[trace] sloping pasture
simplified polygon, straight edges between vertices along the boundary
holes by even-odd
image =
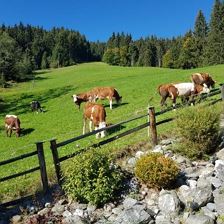
[[[110,111],[108,100],[101,101],[106,107],[108,123],[114,124],[135,116],[147,113],[147,105],[155,106],[156,111],[160,110],[159,102],[160,98],[157,92],[158,85],[171,82],[190,82],[190,75],[194,72],[198,72],[202,71],[211,73],[215,80],[219,83],[223,82],[223,77],[224,65],[215,66],[191,70],[175,70],[160,68],[125,67],[109,66],[103,63],[88,63],[64,68],[42,71],[37,72],[35,80],[25,83],[16,84],[12,87],[7,89],[0,89],[0,119],[3,123],[0,127],[0,161],[5,160],[18,155],[35,150],[35,142],[45,140],[44,146],[48,172],[53,174],[53,164],[48,140],[54,138],[59,142],[82,134],[82,105],[80,111],[72,101],[71,95],[75,93],[80,93],[88,90],[96,86],[112,86],[116,87],[123,98],[121,105],[117,107],[114,103],[114,109]],[[38,189],[40,177],[38,171],[33,174],[2,183],[0,187],[0,202],[5,200],[9,197],[16,197]],[[7,114],[15,114],[19,116],[21,121],[21,126],[23,129],[21,138],[17,138],[13,134],[11,138],[7,138],[4,131],[4,116]],[[111,151],[143,140],[147,140],[147,131],[143,130],[138,133],[133,134],[122,139],[109,144],[106,148]],[[37,162],[37,158],[31,158],[11,165],[1,167],[0,173],[0,177],[7,176],[13,173],[21,171],[25,169],[34,167]],[[86,146],[96,142],[94,136],[63,148],[64,154]],[[37,114],[30,111],[29,103],[33,100],[39,100],[44,108],[45,112]],[[120,127],[120,129],[110,133],[110,136],[145,122],[146,118],[141,121],[137,121]],[[159,133],[166,133],[173,128],[171,123],[159,128]],[[53,175],[49,175],[53,182]]]

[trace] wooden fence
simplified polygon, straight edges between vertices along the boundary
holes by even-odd
[[[37,166],[19,173],[18,173],[8,176],[1,178],[0,179],[0,183],[11,179],[31,173],[35,171],[40,170],[40,174],[43,188],[43,192],[46,192],[48,189],[48,181],[46,167],[44,152],[43,146],[43,142],[37,142],[36,145],[36,150],[19,156],[3,161],[0,162],[0,167],[7,164],[10,164],[17,161],[35,156],[37,155],[39,163],[39,166]]]
[[[50,140],[50,147],[52,154],[56,175],[58,183],[61,184],[62,179],[61,170],[61,162],[62,162],[79,154],[90,148],[95,148],[109,143],[123,137],[140,130],[144,128],[148,127],[148,136],[151,136],[151,141],[153,145],[158,144],[157,133],[157,126],[170,121],[174,118],[170,118],[157,122],[156,121],[156,117],[160,115],[168,112],[173,110],[173,108],[169,108],[159,112],[155,112],[154,107],[148,107],[148,113],[140,116],[135,117],[107,127],[96,130],[58,143],[56,139]],[[108,130],[113,129],[127,123],[140,119],[148,116],[148,121],[136,127],[123,132],[117,135],[103,140],[91,145],[86,148],[81,149],[68,155],[64,156],[60,158],[58,152],[61,147],[82,139],[86,138],[100,132],[104,130]],[[0,163],[0,167],[6,164],[10,164],[10,163],[36,155],[38,156],[39,166],[30,169],[16,174],[1,178],[0,179],[0,183],[4,181],[12,179],[35,171],[40,170],[40,174],[44,193],[48,190],[48,181],[46,169],[46,164],[44,155],[43,142],[36,142],[36,150],[32,152],[15,157],[8,160],[2,161]],[[202,96],[201,99],[213,96],[221,93],[221,98],[215,101],[215,102],[219,101],[224,100],[224,85],[221,85],[221,89],[215,89],[210,92],[209,95]]]

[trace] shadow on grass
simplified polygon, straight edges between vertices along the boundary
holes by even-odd
[[[35,129],[31,128],[25,128],[27,129],[22,129],[21,132],[21,137],[24,136],[25,136],[33,132]]]
[[[129,104],[130,103],[125,102],[124,103],[116,104],[116,103],[112,105],[113,110],[115,108]],[[105,108],[109,108],[111,106],[109,104],[105,105],[103,104]]]
[[[69,91],[74,90],[74,86],[69,85],[64,87],[58,88],[50,89],[41,94],[42,95],[37,96],[33,94],[29,94],[25,93],[20,95],[19,98],[20,99],[16,98],[15,97],[9,100],[4,100],[0,101],[0,114],[4,115],[9,113],[12,114],[16,112],[16,115],[26,113],[31,110],[30,107],[30,102],[34,100],[38,100],[41,104],[41,105],[50,100],[53,99],[57,98],[68,93]],[[46,109],[45,112],[47,111]]]
[[[126,127],[122,125],[120,125],[118,126],[107,130],[107,135],[112,135],[114,133],[118,132]],[[112,125],[111,123],[106,125],[108,126],[108,127]]]

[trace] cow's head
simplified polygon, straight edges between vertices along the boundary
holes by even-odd
[[[209,87],[214,88],[215,86],[216,81],[213,80],[211,76],[210,76],[208,81]]]
[[[83,99],[79,98],[79,96],[74,94],[75,95],[72,95],[73,102],[79,107],[80,110],[80,106],[82,102],[82,100]]]

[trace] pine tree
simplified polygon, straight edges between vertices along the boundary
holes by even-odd
[[[197,66],[201,66],[203,65],[204,57],[204,53],[206,44],[206,40],[208,33],[208,27],[204,16],[201,10],[200,9],[196,18],[194,29],[195,47],[196,49],[195,56],[197,60]]]
[[[218,0],[216,0],[213,9],[211,16],[210,23],[210,30],[208,34],[208,40],[206,48],[204,63],[210,65],[215,64],[219,64],[224,63],[224,13],[224,5]]]

